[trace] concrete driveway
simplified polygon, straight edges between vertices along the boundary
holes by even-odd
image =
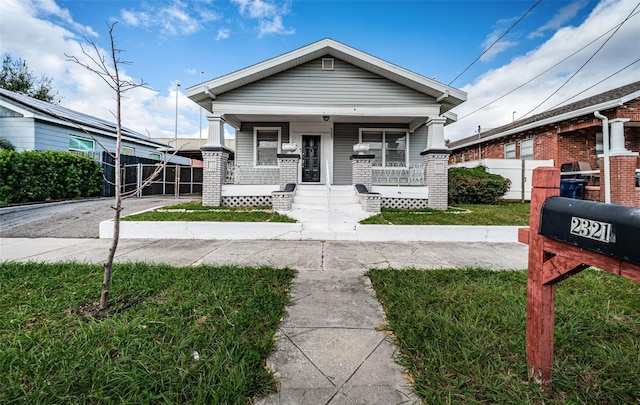
[[[112,207],[114,203],[114,198],[97,198],[85,200],[51,203],[35,204],[0,208],[0,237],[7,238],[99,238],[99,223],[105,220],[112,219],[114,214]],[[197,197],[177,199],[173,197],[151,196],[149,197],[124,199],[123,204],[124,209],[122,213],[126,215],[161,206],[171,205],[183,202],[200,199]]]

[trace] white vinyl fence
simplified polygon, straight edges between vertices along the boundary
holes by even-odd
[[[469,168],[481,165],[486,166],[489,173],[498,174],[511,180],[511,189],[505,194],[504,199],[513,200],[530,200],[531,196],[531,182],[533,169],[543,166],[554,166],[554,160],[531,160],[509,159],[483,159],[482,160],[470,161],[451,165],[448,167],[465,167]]]

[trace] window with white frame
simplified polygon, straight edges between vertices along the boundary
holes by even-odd
[[[133,147],[122,146],[121,151],[121,153],[122,155],[133,156],[135,151]]]
[[[154,152],[150,152],[149,154],[149,158],[151,159],[158,160],[162,160],[162,158],[161,153]]]
[[[73,136],[69,138],[69,151],[90,152],[94,151],[95,142],[90,139],[81,138]]]
[[[516,144],[515,142],[513,143],[509,143],[504,145],[504,158],[507,159],[515,159],[516,157]]]
[[[372,165],[382,167],[405,167],[408,161],[409,153],[408,147],[409,135],[406,130],[398,129],[360,129],[360,142],[369,145],[369,149],[368,153],[374,155]]]
[[[281,129],[278,127],[273,128],[261,127],[256,127],[254,130],[254,160],[256,166],[272,166],[277,165],[277,154],[279,153],[281,140]]]
[[[522,140],[520,143],[520,159],[532,160],[534,157],[533,139],[525,139],[527,140]]]

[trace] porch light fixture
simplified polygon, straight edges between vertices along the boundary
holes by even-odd
[[[325,122],[328,122],[330,118],[330,116],[325,115],[323,116],[322,117]]]

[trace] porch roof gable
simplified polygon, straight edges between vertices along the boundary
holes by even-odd
[[[327,55],[334,57],[420,92],[436,98],[441,107],[443,113],[464,102],[467,96],[465,92],[441,83],[378,58],[328,38],[319,41],[298,49],[212,80],[204,82],[186,89],[187,96],[207,110],[212,111],[211,101],[218,95],[249,84]]]

